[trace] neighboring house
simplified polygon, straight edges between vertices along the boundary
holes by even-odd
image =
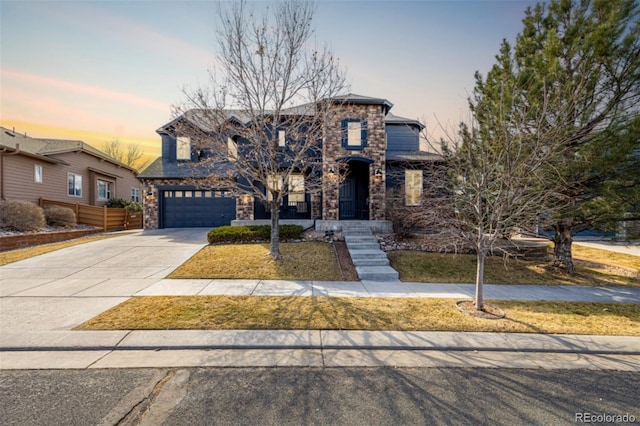
[[[337,113],[334,120],[326,125],[322,140],[323,182],[323,194],[290,194],[283,204],[280,214],[281,219],[310,219],[316,221],[316,229],[339,229],[339,220],[366,220],[387,222],[384,226],[390,226],[387,215],[386,196],[390,186],[398,187],[405,193],[404,202],[410,205],[419,205],[424,181],[420,167],[441,157],[419,150],[419,135],[424,126],[419,121],[395,116],[389,112],[393,105],[388,100],[350,94],[342,97],[333,98]],[[192,110],[156,130],[162,138],[162,155],[137,177],[142,181],[145,201],[145,228],[185,227],[229,225],[233,220],[249,220],[268,219],[271,215],[262,202],[241,197],[237,198],[223,188],[200,188],[188,179],[196,168],[184,166],[198,161],[187,137],[177,134],[177,121],[184,121],[205,131],[197,110]],[[348,173],[340,186],[332,179],[333,165],[340,162],[348,165]],[[249,119],[239,112],[229,111],[229,117],[239,123],[249,123]],[[228,170],[222,162],[219,168],[221,175]],[[393,176],[386,171],[395,170]]]
[[[135,169],[117,161],[99,150],[81,141],[32,138],[0,126],[0,200],[22,200],[38,203],[40,198],[98,206],[106,205],[110,198],[121,198],[134,201],[141,201],[140,184],[136,177],[138,173]]]

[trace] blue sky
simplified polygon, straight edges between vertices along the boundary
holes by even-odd
[[[154,131],[171,119],[170,106],[184,100],[182,88],[208,84],[207,70],[215,62],[215,17],[218,3],[203,1],[22,1],[0,0],[0,125],[38,137],[81,139],[98,146],[115,138],[125,143],[138,143],[151,157],[160,154],[160,138]],[[313,20],[317,43],[329,45],[345,67],[352,93],[385,98],[394,103],[393,114],[425,121],[431,134],[440,136],[437,122],[450,126],[467,117],[466,99],[473,88],[475,70],[485,73],[493,63],[503,37],[513,42],[519,31],[526,7],[535,3],[530,1],[321,1]],[[254,3],[257,8],[263,8],[267,1]]]

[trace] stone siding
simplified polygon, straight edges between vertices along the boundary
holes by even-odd
[[[247,195],[241,195],[236,197],[236,220],[254,220],[254,197]]]
[[[339,170],[338,161],[348,157],[360,157],[373,161],[369,166],[369,211],[371,220],[384,220],[386,207],[385,200],[385,163],[386,137],[383,106],[379,105],[360,105],[348,104],[337,106],[338,112],[332,121],[327,124],[324,130],[323,149],[323,175],[322,220],[339,220],[339,179],[329,174],[329,169]],[[367,121],[367,146],[363,149],[346,150],[342,145],[342,131],[341,122],[346,119],[359,119]],[[377,170],[381,171],[381,175],[374,175]]]
[[[142,191],[144,219],[144,229],[158,229],[159,225],[159,195],[158,186],[183,185],[184,181],[180,179],[142,179]]]

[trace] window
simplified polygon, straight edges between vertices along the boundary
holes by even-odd
[[[131,188],[131,201],[136,202],[140,202],[140,189],[138,188]]]
[[[178,136],[177,139],[177,149],[176,158],[179,160],[191,160],[191,154],[190,137],[182,137]]]
[[[36,165],[38,164],[34,165],[34,182],[37,183],[42,183],[43,181],[43,169],[41,165]]]
[[[272,175],[270,175],[267,180],[267,188],[266,190],[267,200],[270,201],[273,199],[271,190],[280,191],[282,186],[282,175],[276,174]]]
[[[407,206],[416,206],[421,204],[423,174],[422,170],[405,170],[405,200]]]
[[[278,146],[281,147],[285,147],[286,145],[286,132],[283,130],[278,130]]]
[[[361,134],[361,122],[348,122],[347,133],[347,146],[358,146],[362,145]]]
[[[111,182],[103,181],[98,179],[97,184],[97,189],[98,199],[101,200],[109,200],[111,197],[111,186],[112,186]]]
[[[82,176],[70,173],[68,173],[68,195],[73,196],[82,197]]]
[[[237,159],[238,154],[237,149],[237,143],[232,137],[228,137],[227,141],[228,149],[228,156],[230,161],[235,161],[233,160]]]
[[[289,203],[305,202],[304,183],[304,175],[300,174],[291,174],[289,180]]]
[[[364,149],[367,145],[367,124],[366,120],[346,119],[348,120],[342,120],[342,143],[343,147],[350,150],[357,149]]]

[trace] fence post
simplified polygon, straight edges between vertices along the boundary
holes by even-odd
[[[79,217],[79,204],[77,201],[75,204],[75,209],[76,219],[80,218]]]
[[[106,231],[107,231],[107,213],[108,215],[107,209],[107,205],[103,206],[103,230]]]
[[[39,200],[39,206],[42,208],[44,208],[44,201],[42,197],[40,197]]]

